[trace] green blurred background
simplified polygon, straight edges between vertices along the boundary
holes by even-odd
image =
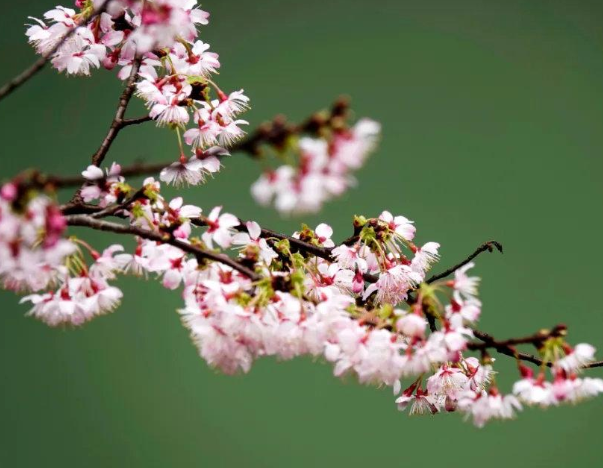
[[[254,125],[282,112],[295,121],[326,105],[341,92],[352,96],[357,116],[371,116],[384,124],[381,148],[359,174],[359,187],[329,204],[321,214],[304,218],[310,225],[330,221],[339,240],[350,234],[350,218],[357,213],[373,216],[385,208],[416,220],[420,241],[434,240],[442,243],[442,267],[458,261],[483,241],[494,238],[505,244],[505,255],[486,254],[478,260],[484,306],[481,328],[502,337],[523,334],[564,321],[574,342],[589,341],[603,350],[603,315],[600,294],[603,121],[603,5],[600,1],[556,0],[323,1],[261,0],[203,3],[213,18],[201,35],[222,58],[220,85],[227,90],[246,88],[254,107],[246,116]],[[410,418],[396,411],[391,392],[333,379],[330,366],[303,358],[282,364],[269,359],[259,360],[248,376],[226,377],[210,370],[197,354],[177,316],[180,298],[155,283],[126,279],[119,282],[126,295],[121,309],[78,330],[56,330],[23,316],[26,310],[11,293],[0,293],[0,467],[158,467],[201,466],[222,467],[395,466],[423,464],[473,467],[601,465],[603,399],[546,411],[526,410],[516,422],[494,423],[479,431],[456,415]],[[107,129],[121,86],[111,73],[99,71],[91,78],[68,78],[46,70],[0,105],[1,178],[7,178],[29,165],[64,175],[81,171]],[[186,191],[186,197],[207,209],[222,203],[227,210],[276,229],[293,232],[302,219],[284,219],[250,201],[249,186],[259,173],[257,166],[243,155],[234,155],[214,182]],[[48,0],[33,0],[6,4],[0,19],[3,82],[35,58],[23,35],[27,15],[40,16],[55,3]],[[170,132],[149,126],[128,129],[119,138],[108,161],[165,160],[178,154]],[[512,361],[503,357],[498,364],[515,379]],[[107,237],[91,236],[96,246],[107,245]],[[139,104],[129,115],[142,115]],[[505,391],[513,380],[502,378]],[[601,369],[590,373],[603,378]]]

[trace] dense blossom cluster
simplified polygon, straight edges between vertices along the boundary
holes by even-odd
[[[2,186],[0,194],[0,280],[4,288],[18,292],[44,289],[55,283],[62,274],[64,260],[75,251],[75,244],[61,237],[67,226],[63,216],[57,206],[46,196],[37,196],[27,200],[28,194],[20,193],[19,186],[14,183],[8,183]]]
[[[380,125],[371,119],[361,119],[352,128],[333,131],[327,138],[316,138],[306,137],[301,139],[298,144],[300,156],[298,165],[285,164],[274,170],[267,171],[252,185],[252,194],[260,204],[267,205],[273,202],[277,210],[282,213],[310,213],[319,211],[325,202],[344,193],[355,181],[352,175],[353,171],[359,169],[375,146],[380,132]]]
[[[218,55],[209,50],[210,46],[198,39],[197,25],[208,25],[209,14],[196,7],[196,0],[110,0],[105,11],[86,22],[105,2],[80,1],[81,11],[58,6],[44,14],[46,22],[33,18],[36,23],[27,29],[29,40],[40,54],[48,53],[70,29],[76,29],[58,49],[52,58],[53,67],[72,75],[89,75],[92,68],[103,67],[110,70],[120,66],[118,77],[125,80],[135,73],[137,95],[143,99],[150,110],[150,116],[161,126],[168,126],[177,132],[180,151],[178,162],[165,170],[161,177],[165,182],[196,184],[202,182],[206,175],[218,171],[220,167],[212,156],[217,145],[229,146],[245,134],[239,126],[248,122],[236,119],[237,114],[247,109],[249,100],[242,90],[226,94],[210,78],[220,67]],[[194,127],[183,133],[184,140],[192,149],[192,157],[184,150],[180,133],[192,119]],[[210,97],[212,88],[217,98]],[[133,69],[137,58],[141,63]]]
[[[575,402],[603,393],[603,379],[583,377],[581,371],[594,362],[595,348],[583,343],[572,347],[565,341],[565,326],[537,333],[533,338],[499,343],[482,337],[476,327],[483,307],[478,297],[479,278],[471,275],[471,258],[444,274],[428,278],[428,273],[439,260],[440,245],[436,242],[416,243],[416,225],[406,217],[385,211],[375,217],[355,216],[352,236],[337,244],[330,225],[306,226],[287,237],[215,207],[208,212],[179,198],[164,198],[161,184],[197,184],[220,169],[221,159],[243,134],[238,114],[248,108],[249,100],[242,90],[226,94],[210,79],[220,66],[219,58],[198,37],[197,26],[207,24],[209,14],[197,8],[195,0],[77,0],[79,11],[57,6],[27,30],[28,38],[40,54],[50,54],[54,67],[69,74],[88,75],[92,69],[122,67],[118,74],[147,103],[152,120],[177,132],[181,157],[161,171],[159,179],[148,177],[138,189],[129,183],[121,166],[115,163],[104,170],[97,159],[81,173],[85,182],[67,205],[58,205],[52,181],[22,174],[0,188],[0,280],[3,287],[23,294],[31,315],[51,326],[77,326],[117,308],[123,295],[114,282],[119,274],[157,279],[165,288],[182,292],[181,318],[202,358],[211,366],[229,374],[249,371],[256,359],[269,355],[284,360],[307,354],[332,363],[335,377],[354,376],[361,383],[392,387],[397,407],[412,414],[463,413],[481,428],[490,419],[511,419],[523,405],[548,406]],[[313,212],[353,183],[352,172],[360,167],[376,143],[380,130],[378,123],[363,118],[350,128],[340,119],[332,118],[311,137],[285,134],[279,150],[298,152],[298,161],[262,175],[251,190],[261,204],[273,203],[280,212]],[[136,245],[130,250],[117,243],[100,252],[77,236],[66,237],[66,226],[78,226],[132,236]],[[500,393],[488,348],[516,357],[520,376],[509,394]],[[539,354],[525,359],[541,364],[536,371],[524,364],[514,344],[533,344]],[[186,155],[182,141],[191,147],[192,154]]]
[[[85,0],[78,0],[79,11],[60,6],[45,13],[44,20],[32,18],[33,24],[26,30],[29,41],[39,54],[49,54],[58,43],[60,48],[52,55],[53,67],[70,75],[90,75],[93,69],[102,67],[109,70],[119,67],[118,78],[125,80],[135,73],[137,95],[144,100],[158,126],[166,126],[178,133],[179,155],[176,161],[161,172],[160,179],[166,183],[195,185],[204,182],[206,177],[221,170],[220,157],[229,155],[227,149],[246,134],[241,126],[249,123],[236,117],[249,108],[249,99],[242,90],[224,93],[212,78],[220,67],[219,55],[210,51],[210,45],[199,39],[197,26],[208,24],[209,14],[196,6],[196,0]],[[299,162],[298,166],[284,164],[262,176],[252,187],[252,194],[259,203],[266,205],[274,198],[276,208],[283,213],[298,212],[315,212],[330,198],[340,195],[355,182],[350,172],[359,168],[373,148],[380,130],[378,123],[364,118],[351,128],[339,128],[327,137],[316,138],[306,137],[297,142],[292,140],[290,145]],[[107,10],[95,16],[102,6]],[[64,43],[59,42],[71,31]],[[193,128],[185,129],[191,122]]]
[[[168,290],[181,289],[183,297],[182,319],[201,355],[210,365],[230,374],[249,371],[255,358],[272,355],[284,360],[303,355],[321,356],[333,364],[336,377],[352,374],[362,383],[392,386],[397,396],[398,409],[410,408],[411,414],[459,411],[471,416],[479,427],[492,418],[511,418],[523,403],[544,406],[577,401],[603,392],[603,380],[579,377],[580,368],[594,360],[594,348],[584,343],[572,348],[560,337],[547,338],[540,352],[553,363],[551,383],[546,380],[543,369],[535,379],[532,370],[521,364],[521,379],[513,386],[513,394],[501,395],[496,385],[491,361],[466,355],[482,307],[477,295],[479,279],[469,275],[472,262],[456,270],[454,279],[426,283],[426,274],[439,258],[439,244],[430,241],[421,246],[414,244],[415,226],[408,218],[384,212],[377,218],[355,217],[355,236],[336,246],[331,227],[322,223],[314,229],[305,226],[290,237],[273,237],[252,221],[245,223],[216,206],[205,217],[200,207],[184,204],[182,197],[166,200],[161,194],[160,182],[148,177],[135,200],[117,212],[140,230],[134,250],[127,254],[121,245],[113,245],[99,253],[83,241],[58,239],[70,217],[63,217],[44,195],[32,198],[22,209],[25,214],[18,220],[11,195],[20,191],[15,184],[4,186],[1,227],[17,222],[20,230],[33,230],[25,246],[38,245],[43,261],[50,256],[55,262],[44,264],[45,281],[24,283],[21,269],[3,271],[4,284],[36,292],[23,299],[32,304],[30,314],[53,326],[63,324],[79,325],[118,306],[122,292],[110,283],[119,273],[157,278]],[[113,166],[103,174],[91,167],[84,172],[101,197],[99,208],[129,196],[133,190]],[[239,263],[253,273],[196,255],[189,247],[233,252]],[[28,263],[32,250],[13,248],[2,254],[14,264]],[[329,255],[315,256],[300,248],[300,244],[314,247]],[[412,384],[402,391],[401,380],[411,378]],[[164,243],[145,233],[166,235]],[[439,325],[438,329],[429,327],[430,321]]]

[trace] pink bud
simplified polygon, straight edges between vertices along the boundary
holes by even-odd
[[[46,234],[44,240],[45,247],[51,247],[55,245],[66,228],[67,224],[65,219],[58,207],[51,205],[46,208],[46,217],[45,222]]]
[[[533,376],[533,370],[530,368],[522,364],[520,364],[519,367],[520,374],[521,374],[523,378],[532,378]]]
[[[217,93],[219,97],[219,99],[223,102],[228,100],[228,96],[223,92],[220,90],[218,90]]]
[[[109,54],[102,60],[102,64],[104,68],[108,70],[112,70],[117,64],[117,60],[110,54]]]
[[[15,200],[17,196],[18,192],[17,184],[10,182],[4,185],[3,185],[1,189],[0,190],[0,196],[6,201],[11,202]]]

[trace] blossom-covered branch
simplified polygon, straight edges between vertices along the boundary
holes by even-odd
[[[215,81],[220,59],[199,37],[199,27],[207,25],[210,14],[196,7],[196,0],[77,0],[78,10],[56,6],[26,31],[31,43],[56,69],[69,75],[90,75],[93,69],[121,67],[116,76],[126,82],[108,132],[91,159],[82,162],[82,177],[45,176],[35,171],[24,172],[0,187],[0,282],[3,287],[25,295],[21,301],[31,306],[28,314],[51,326],[78,326],[116,309],[123,296],[115,281],[121,274],[155,279],[168,290],[180,290],[182,305],[179,314],[202,358],[211,366],[230,374],[249,371],[254,361],[269,355],[284,360],[303,355],[319,356],[333,365],[335,376],[354,375],[361,383],[392,386],[398,408],[416,414],[460,411],[480,427],[492,418],[509,419],[525,405],[549,406],[575,402],[603,393],[603,379],[582,376],[583,370],[603,366],[589,343],[569,344],[565,325],[522,337],[498,340],[476,328],[483,308],[478,296],[479,278],[469,275],[474,260],[483,252],[502,251],[502,244],[489,240],[462,261],[436,275],[428,275],[440,258],[440,245],[435,242],[417,243],[414,222],[384,210],[377,216],[356,215],[351,223],[352,235],[336,243],[332,227],[324,223],[312,228],[306,225],[288,236],[215,207],[207,212],[179,197],[166,199],[161,184],[198,185],[217,174],[231,151],[245,151],[268,168],[250,191],[259,202],[287,214],[313,212],[354,184],[353,174],[375,148],[381,126],[368,118],[350,123],[347,100],[340,100],[325,113],[318,113],[296,126],[279,117],[246,137],[240,114],[249,109],[250,98],[241,90],[225,93]],[[118,132],[126,127],[151,121],[170,130],[175,142],[173,158],[165,163],[104,166]],[[517,359],[520,378],[507,395],[500,392],[489,350]],[[80,235],[86,228],[131,238],[133,249],[115,243],[100,252]],[[127,106],[135,95],[149,108],[149,115],[126,120]],[[58,188],[77,187],[69,202],[60,204]],[[148,176],[140,185],[131,185],[127,177]],[[516,349],[521,346],[534,347],[534,355]]]
[[[335,101],[329,111],[320,111],[313,114],[300,124],[289,124],[283,116],[277,116],[270,122],[263,124],[248,136],[234,143],[229,149],[231,153],[244,152],[255,158],[264,158],[267,150],[271,148],[280,148],[287,140],[304,136],[317,136],[330,129],[332,124],[338,120],[345,122],[348,114],[349,102],[344,96]],[[34,171],[28,171],[21,176],[21,181],[35,186],[39,188],[60,189],[80,186],[88,181],[83,175],[65,176],[44,174]],[[119,115],[112,121],[109,132],[96,152],[92,155],[92,161],[98,161],[100,155],[104,158],[111,144],[120,130],[126,127],[152,121],[150,116],[128,119],[123,119],[122,102],[124,96],[122,95],[118,109]],[[168,160],[160,162],[136,162],[130,165],[120,166],[120,175],[124,178],[156,175],[174,162]]]
[[[125,226],[120,224],[103,221],[90,217],[79,215],[72,215],[65,218],[67,225],[74,226],[87,227],[96,230],[128,235],[135,236],[144,239],[171,245],[183,251],[194,255],[198,261],[210,260],[218,262],[228,266],[246,276],[253,281],[259,280],[261,277],[240,263],[223,254],[218,254],[210,250],[200,248],[192,244],[184,242],[168,234],[163,234],[135,226]]]
[[[60,27],[61,31],[55,31],[55,35],[53,35],[53,42],[48,44],[47,48],[43,51],[40,58],[34,62],[31,66],[24,70],[0,88],[0,100],[2,100],[38,73],[57,52],[72,36],[76,31],[75,24],[88,24],[97,17],[106,11],[108,5],[111,0],[103,0],[97,8],[82,9],[81,14],[73,17],[74,23],[71,25],[64,24]]]
[[[562,337],[566,335],[566,329],[565,325],[557,325],[550,330],[544,329],[526,337],[514,338],[503,340],[497,340],[487,333],[474,329],[473,333],[475,337],[482,341],[481,343],[468,343],[468,349],[475,350],[479,350],[494,349],[500,353],[521,360],[530,362],[539,366],[553,367],[556,362],[541,359],[533,355],[517,351],[515,346],[522,344],[530,344],[534,346],[538,349],[542,347],[549,339]],[[599,367],[603,367],[603,361],[593,361],[582,364],[581,368],[585,369]]]

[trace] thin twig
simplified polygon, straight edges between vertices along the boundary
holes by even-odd
[[[115,116],[111,124],[108,132],[100,146],[92,157],[92,164],[98,167],[101,165],[113,142],[117,136],[120,130],[124,127],[123,118],[135,88],[135,82],[142,59],[138,57],[133,61],[130,74],[124,90],[121,94]]]
[[[564,325],[558,325],[550,330],[543,329],[531,335],[523,337],[515,338],[499,341],[490,335],[479,330],[474,330],[474,335],[483,342],[481,343],[473,343],[471,350],[484,349],[490,347],[507,347],[522,344],[532,344],[537,347],[549,338],[565,336],[567,332],[567,327]]]
[[[76,31],[80,27],[86,26],[90,22],[99,15],[103,13],[107,9],[108,5],[111,0],[105,0],[98,9],[94,11],[88,19],[82,24],[77,24],[60,39],[53,48],[39,58],[30,66],[0,88],[0,100],[2,100],[30,79],[44,67],[48,61],[63,45]]]
[[[446,277],[450,275],[462,267],[470,262],[475,258],[482,253],[486,251],[491,252],[496,248],[500,253],[503,253],[503,246],[498,242],[494,240],[486,242],[480,246],[470,255],[465,259],[459,263],[441,273],[434,275],[427,280],[426,283],[429,284]]]
[[[140,117],[129,119],[125,119],[121,121],[121,128],[133,125],[137,125],[143,123],[153,120],[149,115],[148,115]]]
[[[92,156],[91,161],[94,166],[100,167],[113,142],[123,127],[123,118],[134,91],[136,79],[142,58],[138,56],[133,61],[131,71],[125,87],[120,97],[117,109],[108,131],[100,146]],[[67,205],[78,205],[83,202],[81,194],[82,190],[89,181],[84,181],[84,184],[75,193]]]
[[[128,209],[131,204],[140,199],[144,197],[145,188],[143,186],[138,190],[131,196],[126,199],[121,203],[117,203],[109,206],[102,210],[92,214],[91,217],[97,219],[98,219],[114,215],[121,211]]]
[[[477,350],[494,349],[501,354],[505,355],[540,366],[553,367],[552,361],[545,361],[531,354],[517,351],[514,346],[522,344],[529,344],[534,345],[537,349],[541,346],[543,342],[550,338],[565,336],[567,329],[565,325],[558,325],[549,330],[541,330],[529,336],[504,340],[497,340],[492,336],[479,330],[473,330],[473,335],[482,342],[469,342],[467,348],[471,350]],[[603,361],[597,361],[584,366],[583,369],[603,367]]]

